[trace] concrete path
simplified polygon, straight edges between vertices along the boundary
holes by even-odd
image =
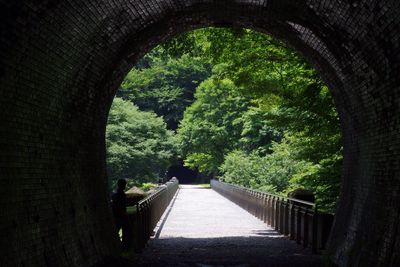
[[[180,189],[157,226],[155,237],[151,239],[141,255],[138,266],[234,266],[238,267],[263,266],[274,267],[293,266],[306,267],[321,266],[319,256],[312,255],[309,249],[304,249],[293,241],[279,234],[262,222],[235,204],[214,191],[197,186],[180,185]]]

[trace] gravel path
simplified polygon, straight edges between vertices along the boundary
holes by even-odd
[[[283,266],[306,267],[321,266],[319,257],[311,254],[310,249],[304,249],[293,241],[289,240],[232,202],[212,190],[196,186],[181,185],[180,189],[155,230],[157,234],[149,242],[141,255],[138,266],[197,266],[202,267],[230,266],[243,267],[258,266],[279,267]]]

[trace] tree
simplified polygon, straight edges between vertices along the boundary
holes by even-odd
[[[186,166],[193,168],[199,168],[199,170],[211,174],[217,174],[218,168],[222,162],[226,153],[238,147],[238,140],[240,139],[243,123],[241,119],[243,113],[247,111],[250,104],[250,99],[243,96],[235,87],[234,83],[227,79],[217,79],[214,77],[203,82],[198,88],[195,95],[195,102],[185,111],[183,120],[178,130],[178,134],[179,142],[181,146],[182,156],[186,158],[185,162]]]
[[[313,191],[316,195],[318,205],[325,211],[333,212],[335,207],[340,187],[340,173],[342,161],[342,148],[338,117],[332,98],[327,87],[322,83],[314,69],[294,51],[270,36],[246,29],[232,29],[208,28],[189,32],[158,47],[140,61],[136,68],[129,73],[118,95],[125,99],[137,104],[141,110],[153,111],[166,120],[169,129],[177,130],[180,154],[187,166],[238,184],[281,194],[300,187]],[[122,155],[118,162],[123,162]]]
[[[280,142],[273,142],[271,150],[273,151],[265,156],[261,156],[258,154],[253,152],[249,154],[242,151],[234,151],[228,154],[227,155],[224,162],[220,167],[222,174],[221,179],[228,182],[273,193],[281,193],[287,191],[290,185],[291,177],[298,173],[310,168],[311,164],[296,159],[294,153],[287,139],[284,139]]]
[[[127,179],[136,184],[140,184],[144,182],[157,182],[160,174],[163,174],[176,158],[177,154],[177,144],[173,132],[167,129],[164,121],[154,113],[141,111],[129,101],[125,101],[119,98],[115,98],[109,115],[106,136],[108,177],[113,181],[123,178]]]
[[[221,109],[223,114],[234,114],[236,123],[232,130],[224,123],[211,124],[209,117],[204,116],[205,113],[188,111],[184,117],[182,128],[191,128],[186,131],[180,131],[181,136],[186,134],[190,137],[180,139],[184,146],[194,144],[193,140],[197,140],[198,146],[204,145],[193,153],[185,153],[187,165],[205,170],[212,170],[217,173],[216,169],[223,173],[221,178],[256,188],[265,188],[280,193],[299,187],[309,189],[316,194],[318,203],[327,211],[333,212],[339,191],[342,148],[338,117],[331,95],[314,70],[295,52],[271,37],[251,30],[223,29],[210,28],[198,30],[182,37],[184,45],[179,47],[172,43],[167,44],[168,49],[177,55],[183,46],[185,52],[204,57],[214,65],[213,74],[211,78],[215,82],[208,87],[216,86],[219,80],[229,80],[231,84],[229,94],[233,91],[247,101],[246,108],[238,107],[239,113],[235,113],[233,105],[229,111],[225,110],[222,104],[208,106],[207,114],[218,114],[217,109]],[[256,174],[244,174],[252,169]],[[216,135],[221,137],[218,142],[214,142]],[[200,138],[202,132],[206,138]],[[199,102],[207,103],[208,99]],[[198,134],[194,139],[193,132]],[[193,106],[198,105],[197,99]],[[206,143],[213,142],[214,146]],[[192,45],[192,49],[187,48]]]
[[[160,47],[158,47],[139,62],[138,66],[130,71],[124,80],[117,95],[126,100],[130,100],[142,110],[155,112],[158,116],[162,116],[166,122],[168,129],[176,130],[181,119],[182,119],[185,108],[193,102],[193,98],[196,87],[204,80],[209,77],[211,71],[209,65],[200,58],[190,57],[187,55],[183,55],[179,58],[172,58]]]

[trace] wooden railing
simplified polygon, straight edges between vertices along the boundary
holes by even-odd
[[[333,215],[321,213],[317,211],[317,206],[313,203],[292,198],[280,196],[246,188],[222,182],[212,179],[211,184],[212,189],[240,206],[261,220],[268,224],[280,233],[289,237],[305,247],[311,247],[313,252],[316,253],[320,250],[324,249],[328,238],[333,219]]]
[[[158,187],[155,192],[154,192],[136,204],[135,207],[128,207],[128,215],[130,219],[132,231],[133,238],[131,246],[136,250],[140,250],[144,247],[146,243],[150,238],[152,234],[155,227],[176,193],[179,187],[179,183],[177,179],[171,179],[170,181]]]

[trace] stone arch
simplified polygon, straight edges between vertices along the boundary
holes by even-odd
[[[105,257],[118,254],[116,238],[113,232],[106,194],[104,134],[107,115],[113,97],[122,79],[138,58],[157,44],[175,35],[194,28],[212,25],[232,27],[248,27],[274,35],[300,51],[317,69],[332,91],[340,117],[344,144],[343,183],[339,206],[328,249],[338,266],[400,266],[400,230],[399,125],[400,92],[399,84],[400,54],[399,48],[400,26],[400,3],[393,0],[327,0],[323,1],[263,0],[192,0],[111,0],[107,1],[49,0],[42,1],[26,0],[16,1],[0,0],[0,109],[0,138],[0,191],[2,208],[0,245],[2,249],[1,264],[7,266],[90,266],[100,263]]]

